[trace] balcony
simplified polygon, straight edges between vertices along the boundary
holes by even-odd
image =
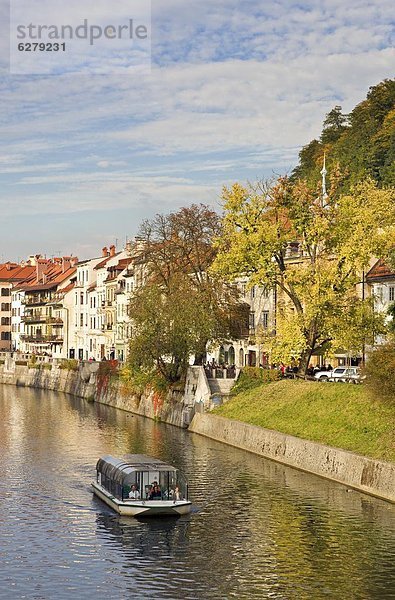
[[[47,304],[54,308],[63,308],[63,296],[56,296],[47,300]]]
[[[27,296],[22,300],[22,304],[24,304],[28,306],[40,305],[44,305],[48,302],[48,298],[41,296],[37,295],[39,296]]]
[[[29,324],[38,323],[43,323],[47,322],[47,316],[45,315],[25,315],[23,316],[22,317],[22,322]]]
[[[48,324],[55,326],[63,326],[63,321],[61,318],[55,317],[47,317],[46,322]]]
[[[63,336],[59,334],[60,335],[46,335],[28,334],[24,334],[20,336],[23,341],[31,343],[43,344],[54,343],[63,343]]]

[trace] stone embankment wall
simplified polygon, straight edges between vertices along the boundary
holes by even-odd
[[[290,466],[343,484],[366,493],[395,503],[395,464],[370,459],[350,452],[308,441],[285,434],[210,414],[195,414],[188,430],[224,443],[237,447]]]
[[[181,427],[187,427],[193,415],[194,409],[194,399],[188,396],[184,396],[184,389],[174,390],[164,397],[152,392],[148,395],[136,396],[129,393],[118,379],[111,379],[110,377],[98,378],[99,363],[95,362],[91,363],[87,362],[80,366],[78,371],[73,371],[60,368],[59,363],[47,361],[48,369],[43,365],[39,368],[30,368],[24,365],[18,365],[11,357],[6,359],[5,364],[0,365],[0,384],[30,387],[67,393],[90,401],[94,401],[137,414]]]
[[[53,366],[51,369],[40,368],[31,368],[22,365],[8,364],[0,366],[0,383],[4,384],[41,389],[53,390],[70,394],[87,399],[92,399],[95,392],[96,384],[91,382],[90,373],[81,373],[73,371],[65,370]]]

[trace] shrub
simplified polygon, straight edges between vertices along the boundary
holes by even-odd
[[[373,351],[368,360],[365,368],[366,380],[366,384],[373,395],[378,399],[385,399],[395,401],[395,342],[389,342]]]
[[[232,393],[236,394],[262,385],[262,384],[274,382],[280,379],[280,372],[275,369],[266,369],[255,367],[244,367],[241,371],[236,384],[232,389]]]
[[[168,381],[159,373],[154,370],[145,371],[141,368],[125,365],[121,371],[121,379],[126,390],[132,394],[141,397],[144,393],[148,393],[151,389],[160,395],[167,393],[171,387]]]
[[[108,377],[118,376],[119,372],[118,370],[119,364],[117,360],[109,360],[105,361],[101,361],[99,364],[98,375],[101,376],[110,376]]]
[[[64,359],[60,364],[59,368],[62,369],[72,371],[78,371],[79,367],[79,361],[76,359]]]

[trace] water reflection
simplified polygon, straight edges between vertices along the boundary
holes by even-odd
[[[189,522],[176,517],[157,519],[153,518],[137,519],[122,517],[112,514],[97,514],[97,521],[98,535],[103,535],[117,544],[123,551],[127,559],[148,557],[152,559],[157,558],[174,557],[178,549],[185,548],[187,538],[186,534]]]
[[[193,599],[240,598],[313,599],[318,598],[395,598],[395,507],[343,487],[281,466],[173,427],[160,424],[100,405],[94,405],[66,396],[23,389],[2,387],[0,391],[0,449],[3,459],[3,472],[0,481],[0,573],[4,583],[0,597],[53,598],[115,598],[131,596]],[[140,520],[118,516],[92,494],[89,487],[98,457],[105,454],[121,455],[136,452],[154,455],[180,467],[190,480],[190,493],[195,512],[179,519]]]

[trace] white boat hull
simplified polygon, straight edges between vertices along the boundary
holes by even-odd
[[[192,503],[187,500],[181,500],[177,501],[169,500],[132,500],[122,501],[114,497],[104,488],[96,482],[92,482],[92,488],[94,493],[109,506],[118,513],[125,516],[174,516],[187,514],[191,511]]]

